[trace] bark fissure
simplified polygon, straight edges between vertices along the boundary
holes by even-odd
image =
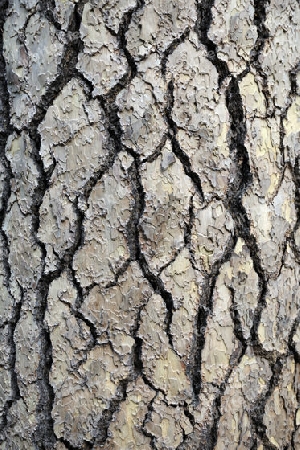
[[[165,321],[168,338],[171,347],[173,347],[170,329],[172,323],[173,309],[173,300],[171,294],[166,290],[160,277],[153,274],[149,268],[149,266],[140,246],[139,235],[140,232],[139,225],[141,219],[145,208],[145,194],[141,180],[139,170],[139,164],[137,161],[135,179],[136,183],[134,192],[135,196],[135,212],[133,219],[134,219],[135,237],[135,251],[134,251],[136,260],[138,261],[144,276],[152,287],[154,292],[158,293],[164,300],[167,311]]]
[[[174,85],[171,80],[168,84],[168,105],[165,113],[169,128],[169,137],[172,143],[172,150],[176,156],[181,162],[183,166],[185,174],[190,177],[195,187],[200,199],[203,200],[203,193],[201,184],[201,180],[198,174],[192,170],[191,163],[189,158],[181,148],[178,141],[176,137],[177,131],[177,127],[175,123],[172,118],[172,112],[174,101],[174,95],[173,93],[174,89]]]
[[[0,160],[5,170],[5,180],[2,187],[1,198],[0,221],[2,247],[2,263],[4,267],[5,275],[5,284],[10,294],[13,298],[10,288],[11,268],[8,260],[9,252],[9,245],[7,236],[3,228],[4,221],[11,193],[11,181],[13,177],[11,166],[6,154],[6,147],[8,138],[12,131],[12,127],[10,123],[10,117],[9,96],[6,73],[6,65],[3,52],[3,32],[8,6],[8,1],[0,1],[0,6],[2,13],[0,19],[0,88],[1,104],[0,127]],[[0,424],[0,433],[6,428],[8,412],[14,401],[20,398],[20,392],[18,384],[17,375],[15,370],[16,356],[16,348],[14,340],[14,335],[17,324],[20,318],[20,312],[22,299],[14,299],[14,308],[12,316],[8,320],[8,344],[10,348],[10,357],[9,365],[11,384],[11,392],[10,399],[5,401],[3,409],[3,413]],[[2,326],[1,332],[4,331]]]
[[[229,145],[232,158],[236,166],[235,176],[231,182],[227,191],[227,205],[235,223],[235,233],[236,237],[229,252],[230,257],[238,237],[243,238],[250,251],[250,255],[253,261],[254,268],[259,277],[260,295],[254,315],[253,326],[251,330],[251,340],[249,344],[255,348],[257,341],[257,329],[260,322],[261,314],[265,305],[266,285],[267,281],[258,254],[258,246],[255,238],[250,232],[250,223],[242,202],[243,193],[252,181],[248,153],[245,146],[246,130],[246,123],[244,117],[242,100],[239,89],[238,79],[231,74],[225,61],[219,59],[217,53],[217,46],[208,37],[208,33],[212,19],[212,9],[214,1],[198,2],[198,20],[195,28],[200,40],[207,49],[208,57],[216,68],[219,76],[219,87],[225,79],[231,77],[226,89],[226,104],[230,119],[230,130]],[[225,391],[228,379],[246,351],[248,342],[243,338],[239,316],[233,304],[233,312],[232,317],[235,333],[238,339],[242,344],[242,352],[235,365],[230,368],[225,381],[221,386],[214,404],[215,417],[211,431],[211,450],[217,443],[217,436],[218,426],[221,416],[220,406],[222,397]],[[256,2],[256,24],[259,28],[259,34],[254,51],[253,62],[257,59],[266,37],[266,32],[263,22],[258,22],[257,18],[264,14],[264,5],[260,6],[261,13],[257,12],[259,6]],[[199,312],[200,326],[205,328],[208,315]],[[198,359],[201,356],[201,350],[204,344],[204,336],[199,341]],[[212,304],[213,289],[211,290],[208,304]],[[197,392],[201,392],[198,381],[197,386]],[[248,71],[247,69],[239,78],[245,76]],[[199,370],[202,363],[198,363]]]
[[[35,192],[35,197],[33,207],[33,233],[42,252],[43,267],[41,276],[37,284],[37,300],[35,308],[35,318],[40,331],[41,347],[42,351],[39,362],[37,381],[40,391],[40,400],[37,406],[36,412],[38,420],[38,424],[35,433],[35,442],[38,447],[45,450],[53,448],[57,439],[53,429],[54,422],[52,416],[52,412],[54,401],[54,391],[49,378],[53,360],[52,357],[52,344],[50,334],[47,326],[44,321],[50,284],[61,275],[64,268],[64,263],[55,271],[49,274],[45,274],[45,261],[47,252],[44,243],[36,237],[40,226],[39,215],[39,210],[46,192],[50,185],[50,179],[55,167],[54,165],[47,172],[44,168],[43,162],[40,155],[41,139],[38,128],[44,119],[49,107],[57,97],[65,85],[69,82],[76,72],[76,66],[78,57],[82,44],[78,34],[81,22],[80,17],[80,12],[83,8],[85,2],[83,1],[76,4],[70,23],[68,31],[71,35],[69,41],[64,50],[61,63],[58,69],[58,76],[50,85],[37,108],[37,112],[28,126],[29,135],[33,141],[35,151],[33,155],[36,165],[39,171],[39,182]]]

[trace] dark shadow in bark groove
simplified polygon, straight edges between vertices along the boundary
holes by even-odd
[[[263,423],[263,419],[265,408],[267,401],[272,394],[275,388],[278,384],[279,378],[281,374],[283,367],[283,359],[280,357],[278,357],[275,362],[276,363],[271,364],[272,376],[270,381],[268,387],[267,393],[262,396],[255,404],[250,412],[250,418],[253,424],[258,437],[261,439],[264,445],[264,449],[269,450],[276,450],[276,447],[271,443],[267,437],[266,432],[266,427]]]
[[[213,310],[213,294],[218,276],[222,265],[230,259],[232,251],[236,241],[235,237],[232,237],[222,258],[213,265],[210,275],[208,273],[202,290],[201,303],[198,310],[196,322],[196,328],[194,340],[193,359],[193,363],[190,370],[192,378],[192,382],[194,395],[194,401],[198,404],[202,381],[201,380],[202,351],[205,344],[205,332],[208,318]]]
[[[70,442],[68,442],[68,440],[62,438],[58,440],[63,443],[65,447],[69,450],[89,450],[93,448],[93,445],[89,442],[85,441],[83,444],[83,446],[77,447],[70,444]]]
[[[11,192],[11,182],[13,175],[10,163],[6,155],[5,150],[8,137],[13,132],[13,128],[10,123],[10,115],[9,96],[3,45],[4,45],[3,38],[4,23],[7,15],[8,0],[0,0],[0,9],[1,13],[0,18],[0,160],[5,170],[6,175],[1,194],[0,226],[3,245],[3,256],[2,263],[4,267],[6,280],[5,285],[10,293],[10,287],[11,269],[8,261],[9,251],[9,246],[8,239],[3,229],[3,225]],[[15,298],[14,310],[12,316],[9,320],[8,325],[8,343],[10,351],[9,364],[9,368],[11,380],[11,398],[5,402],[3,409],[3,416],[0,425],[0,432],[4,431],[7,424],[8,414],[10,408],[14,402],[20,398],[20,392],[18,384],[17,375],[15,370],[16,356],[16,346],[14,340],[14,335],[17,324],[20,318],[21,307],[23,298],[23,293],[20,286],[21,297],[18,302]]]
[[[207,56],[209,60],[213,63],[216,68],[219,75],[219,87],[226,77],[230,76],[230,73],[226,63],[218,58],[217,53],[217,45],[212,41],[208,37],[208,33],[212,20],[212,8],[214,5],[214,0],[196,0],[197,10],[197,21],[195,26],[195,30],[198,36],[199,41],[204,45],[207,50],[208,55]]]
[[[147,410],[147,412],[144,419],[142,427],[142,431],[145,436],[150,438],[150,445],[153,450],[156,450],[155,439],[153,435],[147,431],[145,427],[147,422],[150,421],[151,421],[151,417],[153,410],[154,412],[153,404],[157,396],[157,393],[148,405]]]
[[[180,161],[183,167],[185,173],[191,180],[198,194],[201,201],[203,201],[204,197],[201,184],[201,180],[198,174],[192,170],[191,162],[188,156],[181,148],[176,137],[177,133],[177,128],[176,123],[172,120],[172,111],[174,103],[174,85],[172,80],[168,84],[168,99],[167,106],[165,110],[165,114],[169,129],[169,137],[171,141],[172,147],[173,152]]]
[[[138,262],[144,276],[152,287],[154,292],[158,293],[163,298],[167,311],[165,322],[168,339],[170,345],[173,350],[172,336],[170,329],[172,323],[172,319],[174,307],[172,296],[165,288],[163,283],[159,276],[155,276],[150,270],[146,259],[140,247],[139,237],[140,229],[140,223],[145,207],[145,194],[139,172],[140,164],[138,157],[135,156],[135,160],[136,164],[135,169],[135,173],[132,179],[135,185],[134,193],[135,197],[135,212],[133,216],[133,223],[130,231],[134,233],[134,249],[133,256]]]
[[[20,286],[21,294],[21,300],[15,304],[13,317],[8,326],[8,342],[10,349],[10,359],[9,363],[11,374],[11,399],[6,402],[3,409],[3,416],[0,423],[0,432],[4,431],[7,425],[8,421],[8,412],[14,402],[15,401],[21,398],[20,394],[20,390],[18,385],[17,374],[15,370],[16,358],[16,345],[14,341],[14,335],[16,326],[20,319],[21,309],[23,298],[23,292]]]
[[[102,414],[101,418],[98,425],[98,431],[95,443],[100,445],[106,442],[109,435],[109,428],[110,424],[114,417],[114,415],[119,409],[121,403],[125,401],[127,396],[127,392],[128,380],[124,380],[119,383],[118,392],[114,399],[111,400],[109,408],[105,409]]]
[[[259,57],[264,47],[265,43],[269,36],[269,31],[265,25],[266,15],[266,7],[270,2],[270,0],[254,0],[254,23],[257,28],[258,36],[254,47],[251,52],[250,57],[250,64],[256,69],[257,73],[261,76],[262,82],[262,89],[266,102],[267,110],[271,109],[275,105],[271,105],[272,99],[268,88],[267,81],[267,77],[261,68],[259,60]]]
[[[188,27],[178,38],[174,39],[168,47],[164,52],[161,58],[161,71],[163,76],[165,76],[167,63],[170,56],[179,45],[184,42],[185,39],[189,36],[190,30]]]
[[[41,346],[42,350],[39,363],[37,381],[40,391],[40,399],[36,410],[38,421],[34,439],[38,448],[48,450],[52,449],[57,440],[53,428],[53,419],[51,413],[53,407],[54,397],[54,392],[49,380],[49,376],[52,364],[52,345],[49,331],[44,321],[49,287],[52,281],[61,275],[64,265],[61,263],[59,269],[48,274],[45,273],[45,264],[46,252],[45,245],[37,238],[37,234],[39,227],[39,210],[46,192],[49,187],[50,178],[54,169],[54,165],[46,172],[40,155],[41,139],[37,128],[44,119],[48,109],[64,87],[76,73],[76,66],[79,52],[81,51],[82,43],[79,37],[79,30],[81,22],[81,13],[86,0],[84,0],[75,5],[68,32],[72,34],[75,39],[69,41],[64,50],[61,63],[58,69],[58,75],[48,88],[46,94],[42,97],[41,101],[33,118],[28,126],[28,131],[32,141],[34,151],[32,155],[39,172],[39,182],[35,191],[34,202],[32,210],[33,216],[33,234],[42,252],[42,257],[43,265],[42,274],[37,284],[37,299],[35,309],[35,318],[40,331]]]
[[[39,9],[44,16],[49,22],[53,24],[56,29],[60,31],[61,30],[61,26],[57,20],[55,19],[54,14],[55,6],[56,8],[55,0],[41,0],[38,4]]]
[[[245,210],[242,204],[242,197],[245,190],[252,182],[252,177],[250,169],[249,156],[244,143],[246,136],[246,125],[243,112],[243,106],[238,84],[238,79],[232,76],[226,63],[218,58],[216,44],[211,41],[208,37],[208,33],[212,19],[212,8],[214,4],[214,0],[205,0],[201,2],[197,2],[198,10],[198,18],[195,29],[198,35],[200,42],[206,47],[208,54],[208,58],[215,66],[219,75],[219,87],[226,77],[230,77],[230,82],[226,89],[226,104],[230,118],[230,139],[229,144],[232,158],[236,166],[236,176],[231,182],[227,192],[226,204],[235,222],[235,229],[236,239],[239,237],[243,238],[250,251],[250,255],[253,261],[254,269],[259,276],[260,294],[257,307],[254,314],[254,319],[253,326],[251,330],[251,340],[249,344],[254,345],[254,351],[256,351],[257,336],[257,330],[262,311],[265,305],[265,297],[267,288],[265,275],[263,271],[259,256],[257,243],[254,237],[250,232],[250,223]],[[217,430],[220,417],[220,412],[221,398],[225,390],[226,381],[220,389],[220,394],[215,401],[215,409],[218,414],[215,414],[214,424],[210,433],[210,439],[211,443],[207,450],[213,449],[217,441]],[[263,45],[264,35],[266,30],[260,21],[260,39],[257,43],[254,54],[257,56]],[[236,336],[241,338],[240,321],[236,314],[232,314]],[[202,316],[201,326],[205,326],[207,319],[205,312],[199,315]],[[243,352],[245,352],[247,343],[243,338],[242,340]],[[213,292],[211,289],[209,303],[212,304],[212,296]],[[256,22],[260,12],[256,10]],[[264,4],[260,9],[264,13]],[[232,245],[231,250],[232,252],[235,245]],[[230,249],[227,257],[230,257]]]

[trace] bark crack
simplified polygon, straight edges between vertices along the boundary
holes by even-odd
[[[202,44],[206,47],[209,59],[216,67],[219,77],[219,87],[226,78],[230,80],[226,90],[226,104],[230,119],[230,130],[229,145],[231,154],[236,167],[235,177],[231,180],[226,197],[226,205],[234,220],[235,226],[235,238],[232,242],[225,259],[230,257],[238,237],[243,238],[250,251],[250,255],[253,261],[254,269],[259,276],[260,294],[257,307],[254,314],[253,326],[251,330],[252,342],[257,343],[257,330],[262,311],[265,305],[266,285],[267,281],[258,254],[258,248],[256,240],[250,232],[250,223],[242,203],[243,193],[252,181],[248,152],[245,146],[246,130],[246,124],[243,111],[242,99],[239,91],[238,80],[246,74],[244,72],[238,79],[231,74],[225,61],[218,58],[216,44],[208,38],[208,33],[212,20],[212,8],[215,0],[208,0],[197,3],[198,9],[198,18],[195,29]],[[225,390],[226,382],[233,370],[232,366],[225,381],[221,386],[213,408],[216,412],[213,426],[211,430],[212,449],[216,445],[218,424],[221,416],[220,408],[221,398]],[[194,391],[199,394],[201,387],[200,375],[196,372],[201,370],[201,351],[204,344],[204,330],[198,340],[198,349],[196,353],[197,368],[194,372]],[[207,291],[206,298],[207,309],[200,308],[197,323],[199,329],[205,330],[208,314],[212,307],[213,288]],[[232,317],[236,336],[242,344],[242,356],[246,350],[246,341],[242,338],[240,321],[233,306]],[[261,21],[259,38],[254,52],[257,58],[265,37],[265,30]],[[213,287],[217,276],[213,276]],[[259,14],[256,9],[256,20]],[[257,348],[254,343],[254,351]]]
[[[48,450],[52,449],[57,439],[53,429],[53,423],[52,412],[54,400],[54,391],[49,379],[50,372],[52,364],[52,345],[49,331],[44,321],[47,304],[47,300],[49,289],[51,282],[60,276],[64,267],[62,263],[58,269],[49,274],[45,274],[45,267],[46,249],[44,243],[37,238],[37,234],[39,227],[39,210],[46,192],[49,187],[50,178],[54,169],[54,165],[46,172],[40,155],[41,139],[38,128],[44,119],[48,109],[64,87],[76,73],[76,67],[78,56],[82,46],[79,36],[79,30],[81,22],[80,15],[86,0],[76,3],[67,33],[71,35],[69,41],[65,47],[60,65],[58,69],[58,75],[55,80],[51,83],[36,109],[36,113],[28,126],[29,133],[34,145],[33,157],[39,172],[39,176],[38,185],[35,191],[33,207],[33,217],[32,221],[33,233],[42,253],[42,258],[43,264],[41,277],[38,281],[36,290],[37,294],[37,299],[35,309],[35,318],[40,331],[41,346],[42,350],[39,363],[37,381],[40,391],[40,398],[36,411],[38,422],[34,437],[37,448]]]
[[[191,162],[187,154],[182,150],[176,137],[177,133],[177,127],[175,123],[172,118],[172,111],[174,103],[174,85],[172,80],[168,84],[168,103],[165,111],[166,119],[168,124],[169,130],[169,137],[171,141],[172,145],[172,150],[176,156],[180,161],[184,169],[185,174],[190,178],[198,194],[201,201],[204,201],[204,197],[201,184],[201,180],[198,174],[192,170]]]
[[[6,65],[4,56],[3,41],[4,24],[6,19],[8,7],[8,1],[5,0],[0,2],[0,5],[2,13],[0,17],[0,95],[1,99],[0,106],[0,160],[5,170],[5,180],[2,188],[1,197],[0,222],[1,235],[3,246],[3,257],[2,261],[5,272],[5,283],[9,293],[13,296],[10,290],[10,286],[11,270],[8,259],[9,253],[9,245],[7,236],[3,228],[5,218],[8,207],[9,199],[11,195],[11,182],[13,175],[10,163],[6,155],[6,146],[9,135],[12,133],[13,129],[10,122],[10,111],[8,86],[6,74]],[[15,370],[16,356],[16,346],[14,340],[14,334],[18,321],[19,323],[22,298],[18,299],[14,299],[15,302],[12,316],[8,319],[8,343],[10,350],[9,366],[11,382],[11,388],[10,399],[5,401],[3,409],[3,415],[0,424],[0,433],[4,430],[7,424],[7,418],[8,412],[14,401],[20,398],[20,392],[18,384],[17,375]]]

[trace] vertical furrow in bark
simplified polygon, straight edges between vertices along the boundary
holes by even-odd
[[[36,109],[37,111],[28,126],[29,134],[34,144],[34,159],[39,172],[39,182],[35,192],[35,197],[32,209],[33,213],[33,231],[37,242],[42,252],[43,265],[42,274],[37,284],[36,290],[37,294],[37,300],[35,308],[35,313],[36,321],[40,330],[41,346],[41,350],[37,381],[40,389],[40,400],[37,406],[37,413],[38,423],[34,438],[37,446],[42,449],[52,449],[56,442],[56,438],[53,428],[52,410],[54,398],[54,392],[49,380],[49,376],[52,364],[52,345],[48,328],[44,322],[45,314],[47,306],[47,299],[50,283],[61,275],[65,265],[65,261],[61,262],[59,267],[54,271],[50,273],[45,273],[45,260],[47,252],[44,244],[37,236],[40,224],[39,210],[45,194],[49,188],[49,184],[51,176],[55,167],[55,164],[46,171],[40,153],[41,143],[41,139],[38,127],[43,121],[48,110],[63,88],[71,79],[76,73],[76,66],[79,52],[82,45],[79,35],[79,30],[81,21],[80,17],[85,1],[81,1],[75,5],[75,9],[71,18],[69,28],[67,31],[69,40],[63,52],[61,63],[58,69],[58,76],[51,84],[42,98]],[[80,218],[79,216],[78,228],[80,228]]]
[[[245,147],[244,143],[246,135],[246,123],[244,118],[242,102],[237,80],[233,77],[227,89],[227,106],[231,119],[231,141],[230,146],[236,162],[237,168],[237,173],[227,196],[228,205],[234,219],[238,236],[242,237],[250,250],[250,254],[254,264],[254,268],[259,277],[260,289],[261,290],[257,308],[255,312],[252,330],[251,329],[252,345],[257,344],[257,330],[260,320],[261,312],[264,306],[264,299],[266,294],[267,284],[266,278],[260,260],[258,252],[258,246],[254,237],[250,232],[250,223],[244,207],[242,203],[242,197],[244,192],[251,183],[252,178],[250,170],[249,160],[249,156]]]
[[[266,434],[266,427],[263,422],[263,418],[265,413],[265,407],[268,400],[274,391],[275,387],[278,386],[279,378],[282,372],[284,362],[282,358],[278,357],[271,365],[272,375],[268,385],[268,389],[265,395],[264,395],[257,401],[255,406],[252,411],[251,418],[253,424],[257,435],[261,440],[267,450],[275,450],[277,447],[271,443]]]
[[[5,276],[4,284],[10,293],[10,285],[11,270],[8,259],[9,251],[9,245],[7,236],[3,229],[3,225],[8,204],[11,193],[11,186],[12,172],[10,164],[5,151],[8,137],[12,132],[12,128],[10,121],[9,95],[8,90],[6,72],[6,67],[3,49],[3,33],[8,5],[8,1],[2,0],[0,3],[1,16],[0,17],[0,158],[2,169],[2,181],[0,201],[0,216],[1,242],[3,246],[1,253]],[[0,433],[4,430],[7,423],[7,414],[13,402],[19,398],[20,394],[15,368],[16,356],[16,348],[14,340],[14,333],[20,317],[20,313],[22,298],[14,299],[14,305],[11,305],[12,309],[12,313],[7,322],[8,332],[8,336],[7,340],[9,356],[10,386],[11,394],[10,392],[9,399],[5,400],[0,425]],[[1,315],[5,313],[1,303]],[[4,326],[0,331],[4,334]]]
[[[250,250],[250,255],[253,261],[255,270],[259,277],[260,294],[251,332],[251,341],[247,342],[240,332],[241,324],[237,312],[232,314],[236,338],[242,342],[242,352],[236,363],[237,365],[245,353],[248,344],[253,345],[257,342],[257,328],[259,323],[261,311],[264,306],[264,299],[266,292],[266,278],[263,271],[258,254],[258,247],[255,238],[250,232],[249,220],[242,202],[243,194],[252,181],[248,153],[245,146],[246,130],[246,123],[243,111],[243,105],[238,83],[244,74],[237,77],[231,74],[226,63],[218,57],[216,44],[209,38],[208,34],[212,20],[212,8],[214,4],[214,0],[198,2],[198,18],[196,29],[199,39],[207,49],[208,57],[217,69],[219,77],[219,86],[228,78],[226,93],[226,104],[230,118],[230,131],[229,144],[231,153],[235,166],[235,171],[228,188],[226,202],[235,223],[235,239],[232,243],[231,249],[229,249],[227,259],[231,256],[237,238],[242,238]],[[217,435],[218,425],[221,415],[220,409],[221,399],[233,370],[233,366],[221,386],[214,405],[215,417],[213,426],[211,430],[211,450],[217,443]],[[209,308],[206,312],[199,310],[199,320],[201,327],[205,329]],[[260,32],[263,37],[258,38],[255,50],[257,56],[262,45],[265,29],[261,27]],[[199,346],[198,355],[201,355],[201,350],[204,344],[204,332],[202,331],[203,337],[199,339]],[[208,303],[212,309],[212,301],[213,289],[211,289]],[[202,363],[198,363],[199,371]],[[233,303],[234,312],[235,308]]]
[[[272,106],[271,104],[272,100],[267,84],[267,76],[261,67],[260,63],[259,58],[264,47],[265,43],[269,36],[269,31],[265,25],[266,15],[266,7],[269,3],[270,0],[265,0],[261,1],[257,0],[254,0],[254,23],[257,29],[258,35],[255,46],[251,52],[251,56],[250,63],[252,67],[254,67],[261,77],[263,82],[262,85],[263,92],[267,107],[267,112],[271,110]]]
[[[199,176],[196,172],[192,170],[191,163],[189,158],[186,154],[181,148],[176,136],[177,132],[177,128],[176,124],[172,118],[172,111],[174,103],[174,85],[171,80],[168,84],[168,102],[165,113],[169,129],[169,137],[171,140],[172,146],[172,150],[183,166],[185,174],[190,177],[200,198],[203,201],[204,198],[201,184],[201,180]],[[172,51],[177,47],[172,46]],[[169,52],[168,57],[171,56]],[[178,43],[182,42],[180,40]]]
[[[164,300],[167,312],[165,320],[167,334],[170,346],[173,347],[172,340],[172,336],[170,332],[170,327],[172,323],[173,307],[173,300],[171,295],[165,288],[163,283],[159,277],[154,275],[151,271],[144,255],[141,249],[139,239],[139,224],[144,212],[145,204],[145,195],[142,184],[139,171],[140,165],[139,159],[136,156],[135,163],[135,172],[132,180],[134,183],[135,205],[135,212],[131,229],[135,229],[135,238],[134,255],[136,260],[138,261],[144,276],[148,281],[152,287],[154,292],[159,293]]]
[[[115,151],[119,152],[125,147],[122,143],[122,130],[118,114],[118,108],[115,102],[117,96],[121,91],[127,87],[134,78],[136,76],[137,70],[136,64],[134,59],[127,48],[127,41],[126,36],[133,14],[143,8],[144,4],[144,0],[137,0],[135,7],[124,13],[119,25],[118,31],[116,34],[113,29],[110,29],[111,34],[117,37],[119,48],[124,54],[126,58],[128,66],[128,69],[121,79],[105,94],[99,96],[100,103],[108,119],[108,129],[115,146]],[[89,83],[92,88],[93,84]]]

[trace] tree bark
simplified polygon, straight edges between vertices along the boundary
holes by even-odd
[[[298,0],[168,0],[42,0],[1,0],[0,38],[0,226],[1,331],[0,338],[0,449],[116,449],[300,450],[299,376],[300,372],[300,225],[300,120],[299,66],[300,8]]]

